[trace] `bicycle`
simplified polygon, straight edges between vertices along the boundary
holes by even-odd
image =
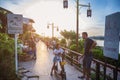
[[[54,73],[62,78],[62,80],[66,80],[66,74],[64,66],[66,63],[67,62],[63,61],[60,63],[61,67],[61,72],[58,68],[58,62],[55,64]]]

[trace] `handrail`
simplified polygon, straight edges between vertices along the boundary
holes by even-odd
[[[61,47],[65,50],[71,51],[71,52],[81,56],[81,55],[83,55],[78,52],[71,50],[67,48]]]
[[[108,76],[106,74],[106,68],[111,68],[109,69],[113,70],[113,78],[115,80],[117,80],[117,76],[115,76],[119,73],[117,72],[120,72],[120,68],[115,68],[117,67],[110,64],[105,64],[105,62],[95,59],[92,60],[96,63],[96,70],[92,70],[96,72],[96,79],[99,80],[100,78],[101,73],[97,73],[100,72],[100,65],[104,66],[104,71],[103,76],[104,74],[104,80],[107,78],[109,77]],[[83,55],[78,52],[71,50],[67,48],[62,47],[63,49],[68,51],[69,53],[70,51],[70,55],[72,53],[71,57],[68,58],[71,58],[72,62],[71,60],[71,63],[74,64],[74,62],[77,62],[79,61],[73,58],[74,55],[72,54],[78,55],[76,56],[81,56]],[[66,56],[68,55],[66,54],[65,54]],[[108,78],[111,78],[112,79],[111,77]],[[78,63],[78,64],[79,64],[80,63]]]
[[[112,69],[115,69],[116,67],[110,64],[104,64],[106,63],[99,60],[95,59],[92,60],[95,62],[97,62],[103,65],[103,66],[107,65],[106,66]],[[120,68],[118,68],[119,73],[120,72]]]

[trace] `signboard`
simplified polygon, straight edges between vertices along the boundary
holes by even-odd
[[[118,60],[119,48],[119,39],[120,25],[120,12],[119,12],[106,16],[105,29],[105,33],[104,48],[104,56],[114,59]]]
[[[7,17],[8,30],[8,34],[22,34],[23,32],[23,16],[22,15],[14,14],[8,14]]]

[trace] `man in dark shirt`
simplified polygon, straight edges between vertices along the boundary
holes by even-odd
[[[96,42],[89,38],[88,39],[88,35],[87,32],[83,32],[82,34],[82,38],[85,40],[84,45],[84,55],[80,56],[83,57],[83,76],[77,78],[85,78],[86,76],[86,80],[89,80],[90,74],[90,70],[92,59],[93,58],[92,55],[92,49],[96,46]]]

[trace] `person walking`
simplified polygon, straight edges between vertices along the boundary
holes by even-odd
[[[84,45],[84,54],[80,57],[82,58],[83,56],[83,76],[79,76],[77,77],[81,79],[86,78],[86,80],[89,80],[90,76],[90,72],[91,64],[93,58],[92,54],[92,50],[96,45],[97,43],[91,39],[87,37],[89,36],[88,35],[87,32],[83,32],[82,34],[82,38],[85,40]]]

